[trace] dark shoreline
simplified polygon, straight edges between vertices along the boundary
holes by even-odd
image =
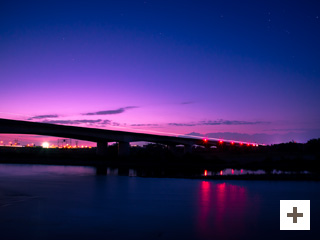
[[[49,165],[72,166],[85,166],[96,167],[96,175],[106,175],[108,168],[115,169],[119,169],[119,175],[128,176],[129,169],[135,169],[140,173],[136,176],[143,177],[178,178],[217,180],[267,180],[314,181],[320,181],[319,164],[315,161],[304,161],[304,165],[299,161],[291,160],[275,161],[268,159],[261,161],[261,155],[257,154],[251,161],[241,161],[246,156],[240,155],[238,161],[226,161],[207,159],[198,154],[178,156],[140,155],[121,158],[111,154],[108,156],[97,156],[94,149],[40,149],[12,148],[8,149],[0,148],[0,163],[9,164],[34,164]],[[267,174],[220,175],[215,174],[227,168],[253,170],[264,170]],[[210,176],[202,176],[204,169],[216,173]],[[291,172],[284,174],[272,174],[272,170],[286,171]],[[220,156],[228,157],[229,155],[225,153],[220,153]],[[300,173],[307,170],[309,174]],[[258,158],[260,161],[253,161]]]
[[[15,161],[0,161],[0,164],[20,164],[41,165],[64,166],[79,166],[92,167],[96,168],[96,175],[107,175],[106,172],[107,168],[116,169],[120,169],[119,176],[128,176],[127,172],[129,169],[134,168],[138,170],[143,172],[143,174],[139,174],[135,177],[156,178],[174,178],[191,179],[214,180],[247,180],[288,181],[320,181],[320,174],[314,173],[310,173],[306,174],[302,173],[278,174],[254,174],[232,175],[222,175],[202,176],[200,175],[201,169],[192,169],[192,171],[189,169],[181,169],[186,171],[179,171],[178,173],[179,168],[172,166],[168,167],[163,167],[160,169],[154,166],[143,166],[145,167],[120,164],[102,164],[98,165],[72,164],[61,164],[61,162],[37,162]]]

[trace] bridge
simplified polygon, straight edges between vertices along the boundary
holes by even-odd
[[[5,134],[26,134],[50,136],[68,138],[96,142],[97,144],[97,155],[106,155],[108,142],[118,142],[118,156],[125,156],[129,155],[130,149],[130,142],[150,142],[164,144],[173,147],[177,145],[184,145],[184,153],[191,153],[193,145],[200,145],[209,147],[212,146],[217,146],[222,144],[227,145],[250,145],[248,143],[209,138],[192,137],[183,135],[173,136],[168,136],[152,134],[120,131],[92,128],[80,127],[43,123],[6,119],[0,118],[0,133]]]

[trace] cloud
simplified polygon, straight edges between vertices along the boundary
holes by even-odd
[[[200,124],[195,123],[168,123],[168,125],[173,126],[196,126]]]
[[[112,123],[111,120],[103,120],[99,123],[101,124],[110,125]]]
[[[51,114],[53,115],[37,115],[30,118],[28,120],[40,119],[51,118],[56,118],[60,116],[56,114]]]
[[[202,121],[197,125],[250,125],[265,124],[270,122],[258,121],[245,121],[231,120],[233,121],[220,119],[219,120],[213,121]]]
[[[210,121],[212,120],[206,121],[193,122],[185,123],[168,123],[168,125],[173,126],[192,126],[211,125],[249,125],[266,124],[270,122],[258,121],[248,121],[228,120],[218,119],[220,120]]]
[[[269,132],[301,132],[310,131],[310,129],[300,128],[276,128],[272,129],[266,129],[262,131]]]
[[[156,127],[160,125],[156,124],[132,124],[129,126],[140,127]]]
[[[125,107],[112,110],[108,110],[95,112],[91,112],[82,114],[83,115],[108,115],[119,114],[124,112],[129,109],[140,108],[137,106],[129,106]]]
[[[191,101],[185,101],[187,102],[182,102],[179,104],[184,105],[193,104],[195,102]]]
[[[105,121],[109,121],[110,120],[106,120],[102,121],[101,119],[93,120],[89,120],[83,119],[85,120],[46,120],[42,121],[43,123],[58,124],[69,124],[74,125],[88,123],[88,124],[101,123],[105,124]]]

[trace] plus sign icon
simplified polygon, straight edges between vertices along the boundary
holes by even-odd
[[[280,200],[280,230],[310,230],[310,200]]]

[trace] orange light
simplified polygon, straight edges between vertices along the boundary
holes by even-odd
[[[207,170],[204,170],[204,176],[207,176]]]

